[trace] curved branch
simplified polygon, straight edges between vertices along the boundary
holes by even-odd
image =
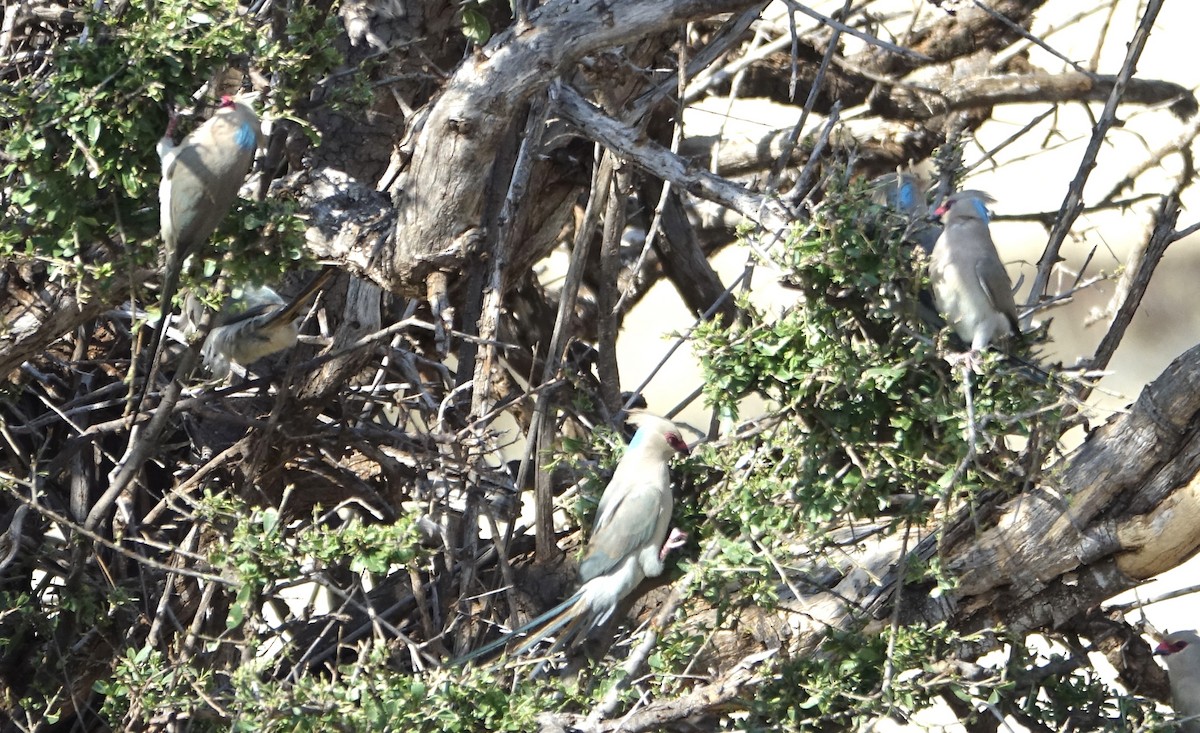
[[[496,154],[519,120],[519,109],[531,95],[542,90],[580,58],[592,53],[674,28],[689,21],[744,9],[754,4],[754,0],[584,0],[552,0],[528,16],[528,23],[518,23],[497,37],[457,71],[431,109],[418,138],[409,168],[391,190],[398,209],[395,252],[384,268],[395,290],[419,295],[425,292],[425,278],[433,272],[457,273],[485,239],[485,205],[493,196],[481,182],[491,180]]]
[[[933,99],[911,87],[896,87],[885,105],[890,113],[900,118],[927,119],[930,115],[978,107],[1036,102],[1106,102],[1120,82],[1117,76],[1076,73],[1061,73],[1038,72],[1012,75],[981,77],[965,80],[951,87],[937,90],[939,96]],[[1199,110],[1196,98],[1190,90],[1178,84],[1159,80],[1130,79],[1117,101],[1122,104],[1152,105],[1170,103],[1170,110],[1181,119],[1189,119]]]
[[[644,139],[638,132],[603,114],[572,89],[563,86],[559,94],[559,111],[588,136],[656,175],[700,198],[718,203],[761,225],[770,232],[782,231],[789,221],[789,215],[779,203],[732,182],[695,167],[656,143]]]

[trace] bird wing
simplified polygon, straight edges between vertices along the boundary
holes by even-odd
[[[232,204],[233,197],[223,195],[216,174],[205,164],[200,146],[195,144],[182,147],[168,169],[171,190],[170,203],[170,217],[176,240],[176,246],[183,250],[180,254],[186,254],[209,238]],[[218,195],[222,200],[216,201]]]
[[[1014,329],[1014,333],[1018,333],[1015,302],[1011,289],[1011,281],[998,256],[994,255],[980,257],[975,266],[975,274],[993,309],[1007,318]]]
[[[617,493],[615,500],[607,503],[603,502],[587,547],[587,552],[580,566],[581,577],[586,580],[609,573],[623,560],[654,540],[654,534],[665,506],[662,498],[663,492],[652,479],[646,479]]]
[[[241,311],[230,314],[222,313],[220,319],[221,325],[239,324],[261,316],[269,316],[283,309],[283,305],[276,303],[260,303],[251,306]]]
[[[333,266],[327,266],[298,294],[284,307],[278,309],[270,320],[264,321],[263,327],[269,327],[277,323],[295,320],[311,298],[318,291],[339,271]]]
[[[922,223],[915,226],[912,238],[920,247],[927,257],[931,255],[936,244],[942,233],[942,227],[934,225],[924,224]]]

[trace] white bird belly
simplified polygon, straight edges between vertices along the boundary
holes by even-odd
[[[964,274],[959,268],[949,265],[942,270],[934,288],[934,298],[938,309],[955,330],[956,334],[974,350],[986,348],[995,335],[1011,332],[1011,326],[1005,316],[996,310],[976,278],[974,272]]]

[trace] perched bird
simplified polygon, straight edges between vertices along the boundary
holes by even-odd
[[[920,179],[911,173],[888,173],[873,179],[871,185],[873,202],[882,206],[886,206],[909,220],[906,243],[912,246],[919,246],[926,258],[930,256],[943,228],[931,219]],[[915,311],[920,320],[935,330],[940,330],[946,324],[938,312],[931,292],[927,289],[920,289]]]
[[[224,95],[215,114],[177,145],[172,142],[177,117],[172,115],[166,132],[156,147],[162,166],[162,176],[160,186],[160,227],[166,250],[166,275],[178,274],[178,269],[186,255],[208,240],[232,206],[251,165],[262,136],[259,118],[249,106]]]
[[[983,192],[967,190],[952,194],[935,213],[944,217],[944,228],[931,253],[930,278],[935,302],[939,311],[970,349],[968,360],[987,347],[997,335],[1020,334],[1011,282],[994,245],[988,228],[989,214],[985,203],[993,200]]]
[[[261,358],[294,346],[298,340],[300,311],[337,271],[331,267],[326,269],[315,278],[289,303],[269,287],[246,288],[244,297],[222,309],[219,324],[209,332],[201,351],[205,366],[219,379],[229,374],[231,361],[246,366]]]
[[[160,206],[160,228],[165,250],[165,263],[160,302],[162,319],[156,333],[150,383],[161,355],[166,318],[179,281],[181,267],[187,255],[206,242],[229,211],[249,170],[262,136],[259,118],[248,105],[224,95],[215,114],[175,146],[173,137],[178,118],[172,113],[166,132],[156,147],[163,168],[159,192]]]
[[[1185,733],[1200,733],[1200,635],[1195,631],[1181,631],[1166,636],[1155,650],[1154,654],[1164,656],[1169,672],[1172,695],[1172,705],[1178,715],[1189,719],[1180,724],[1179,730]]]
[[[686,534],[677,528],[668,534],[673,505],[668,464],[675,453],[689,454],[689,450],[678,428],[668,420],[639,412],[629,419],[639,427],[601,497],[592,534],[579,568],[582,585],[577,591],[561,603],[505,636],[478,649],[458,660],[464,662],[487,654],[517,639],[525,639],[515,654],[525,653],[541,640],[562,630],[552,652],[608,620],[621,599],[628,595],[645,577],[656,577],[662,573],[667,554],[685,543]]]
[[[920,246],[926,255],[930,255],[942,230],[940,226],[930,220],[929,212],[920,178],[910,173],[888,173],[877,177],[871,181],[872,198],[875,203],[886,206],[910,219],[910,234],[912,242]]]

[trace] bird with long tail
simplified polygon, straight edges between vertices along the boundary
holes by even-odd
[[[259,118],[251,107],[224,95],[215,114],[175,145],[173,137],[178,118],[172,113],[166,131],[156,147],[161,162],[162,174],[159,191],[160,207],[160,228],[165,250],[165,262],[160,301],[160,321],[153,340],[152,358],[144,394],[152,389],[165,338],[167,316],[180,279],[180,272],[186,257],[206,243],[233,206],[239,190],[249,171],[262,136]]]
[[[592,534],[579,568],[582,585],[567,599],[517,629],[457,660],[462,663],[487,655],[516,641],[521,642],[514,652],[517,656],[528,652],[543,639],[558,633],[558,638],[550,650],[552,654],[608,620],[621,600],[628,595],[647,577],[657,577],[662,573],[667,555],[684,544],[687,535],[676,527],[668,536],[673,506],[669,465],[673,455],[690,453],[678,427],[668,420],[640,412],[631,416],[638,429],[601,497]]]

